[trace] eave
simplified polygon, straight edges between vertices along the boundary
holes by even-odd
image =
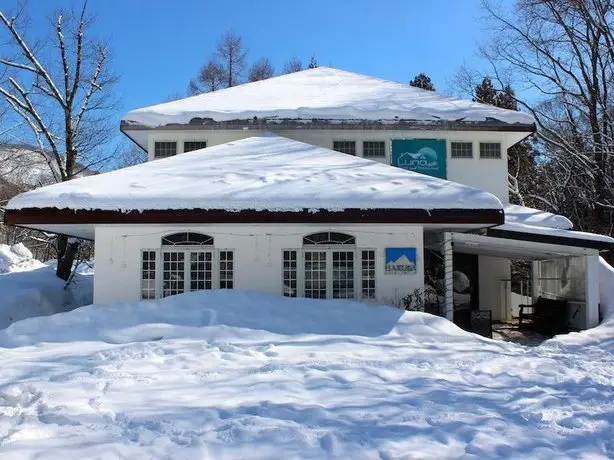
[[[165,131],[188,130],[243,130],[247,128],[255,130],[294,130],[299,129],[304,130],[317,129],[340,130],[383,130],[388,131],[409,130],[422,131],[429,130],[452,131],[479,131],[502,132],[515,132],[532,133],[536,131],[536,124],[505,123],[494,120],[481,122],[471,122],[459,120],[455,121],[436,120],[432,121],[404,120],[324,120],[320,119],[308,120],[252,119],[242,119],[220,122],[209,119],[193,119],[190,123],[182,124],[173,123],[156,127],[147,126],[132,122],[121,120],[120,129],[125,135],[127,131]]]
[[[467,224],[489,226],[502,224],[504,220],[503,210],[499,209],[436,209],[432,210],[416,209],[347,209],[338,211],[305,209],[298,211],[243,210],[239,211],[194,209],[145,210],[140,211],[80,210],[49,208],[26,208],[5,210],[4,219],[5,224],[25,227],[52,224],[93,224],[97,225],[116,224],[280,224],[308,224],[312,223],[323,224],[454,224],[463,225]]]

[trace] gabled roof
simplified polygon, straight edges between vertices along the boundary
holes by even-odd
[[[24,193],[12,199],[7,206],[8,211],[46,208],[65,209],[76,211],[91,210],[144,213],[153,210],[261,211],[286,213],[353,210],[359,219],[362,210],[396,210],[404,222],[417,217],[409,211],[420,210],[423,216],[435,215],[442,210],[455,211],[456,223],[462,223],[463,210],[490,212],[489,223],[502,223],[502,205],[494,195],[481,190],[280,137],[253,137],[119,170],[45,187]]]
[[[424,122],[446,121],[451,122],[483,122],[496,121],[507,124],[534,125],[534,119],[528,114],[446,96],[403,84],[327,67],[316,68],[289,74],[131,111],[124,116],[123,123],[154,127],[170,124],[186,124],[196,118],[213,120],[217,122],[260,119],[294,120],[367,121],[397,122],[402,120]]]

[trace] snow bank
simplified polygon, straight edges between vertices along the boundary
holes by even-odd
[[[100,341],[110,343],[125,343],[177,338],[196,338],[205,340],[230,339],[239,342],[245,338],[277,339],[281,336],[297,336],[315,335],[376,337],[389,334],[411,336],[412,340],[437,341],[442,334],[449,340],[480,340],[442,318],[423,313],[411,313],[391,307],[374,306],[343,300],[290,299],[261,293],[219,290],[195,292],[152,301],[106,305],[90,305],[68,313],[44,318],[32,318],[15,324],[0,333],[0,347],[33,345],[44,342]]]
[[[70,310],[91,303],[93,294],[93,271],[85,266],[80,267],[77,274],[68,289],[64,289],[65,282],[55,276],[55,262],[45,264],[33,258],[31,252],[21,244],[12,246],[0,245],[0,329],[6,328],[11,324],[26,318],[50,315]]]
[[[90,177],[76,179],[26,192],[10,200],[7,209],[38,208],[99,209],[103,210],[184,209],[260,210],[297,211],[307,209],[343,210],[348,208],[369,209],[502,209],[501,202],[493,195],[485,191],[281,137],[252,137]],[[207,184],[200,188],[193,184]]]
[[[0,274],[9,273],[18,271],[29,270],[42,267],[44,264],[33,258],[33,253],[21,243],[10,246],[5,244],[0,244]]]
[[[213,291],[187,294],[151,302],[87,307],[45,318],[30,318],[1,331],[2,377],[0,384],[0,458],[41,460],[97,458],[130,459],[270,459],[525,458],[538,459],[614,458],[614,350],[598,344],[590,348],[557,346],[529,348],[468,334],[444,319],[424,314],[350,302],[294,299],[245,292]]]
[[[445,96],[433,91],[427,91],[404,84],[388,81],[328,67],[312,69],[254,82],[128,112],[123,118],[124,122],[154,127],[172,123],[188,123],[194,118],[211,119],[217,121],[264,119],[286,119],[310,121],[314,119],[335,120],[368,120],[391,121],[407,120],[426,121],[455,121],[470,122],[496,120],[506,123],[534,124],[534,119],[529,114],[497,108],[492,106]]]

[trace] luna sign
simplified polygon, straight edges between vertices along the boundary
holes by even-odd
[[[445,139],[392,139],[392,149],[391,162],[393,166],[444,179],[447,179],[446,161],[447,157],[446,150],[446,143]]]

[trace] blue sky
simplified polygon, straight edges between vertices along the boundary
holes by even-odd
[[[229,28],[242,35],[252,61],[261,56],[267,56],[279,72],[287,59],[295,55],[307,62],[314,53],[319,63],[379,77],[405,82],[421,71],[429,74],[439,90],[446,90],[450,80],[463,62],[473,67],[480,64],[476,56],[477,44],[485,35],[481,19],[480,0],[311,0],[305,1],[283,0],[220,1],[200,0],[90,0],[89,7],[96,16],[95,33],[109,40],[113,56],[113,66],[122,79],[116,89],[121,99],[122,111],[162,102],[170,94],[185,93],[189,80],[213,51],[220,35]],[[36,30],[47,27],[50,13],[56,8],[82,5],[78,0],[30,0],[29,7]],[[17,0],[3,0],[4,10]]]

